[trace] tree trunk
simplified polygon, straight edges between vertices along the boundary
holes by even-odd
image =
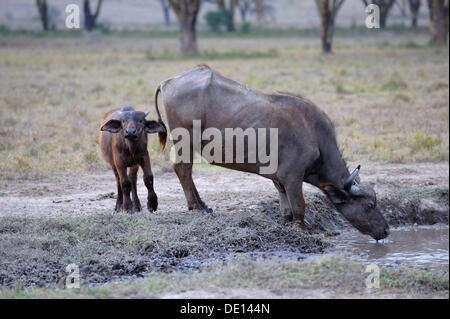
[[[430,21],[431,43],[438,45],[446,45],[447,41],[449,26],[449,2],[445,0],[428,0],[429,11],[430,17]]]
[[[229,10],[226,11],[227,17],[227,25],[226,27],[228,32],[233,32],[235,31],[234,16],[234,12],[235,10],[233,5]]]
[[[387,19],[389,12],[394,2],[394,0],[379,0],[373,2],[378,5],[380,8],[380,26],[381,28],[385,28],[386,27]]]
[[[320,7],[321,29],[321,33],[322,49],[323,53],[331,53],[332,45],[330,34],[329,25],[330,27],[331,17],[329,9],[329,5],[328,0],[320,0]]]
[[[255,11],[258,23],[261,23],[263,18],[264,13],[263,8],[263,0],[253,0],[255,8]]]
[[[332,53],[332,41],[334,33],[335,25],[335,20],[337,13],[339,9],[343,4],[344,0],[316,0],[316,5],[318,9],[320,17],[321,23],[321,30],[322,52],[325,53]]]
[[[421,0],[409,0],[409,5],[411,17],[411,26],[415,28],[417,27],[417,23],[419,11],[421,4]]]
[[[161,5],[163,10],[164,18],[166,26],[169,26],[171,22],[170,21],[170,7],[167,2],[167,0],[160,0]]]
[[[36,0],[36,2],[38,9],[40,18],[44,32],[48,30],[48,12],[46,0]]]
[[[238,6],[240,13],[242,22],[246,22],[246,16],[248,11],[250,7],[250,3],[247,1],[242,1],[242,0],[238,2]]]
[[[88,0],[84,0],[83,2],[84,18],[84,22],[85,28],[87,31],[91,31],[94,29],[96,21],[99,15],[101,6],[103,0],[98,0],[96,9],[94,14],[91,13],[90,5],[90,1]]]
[[[180,32],[180,50],[182,55],[187,56],[192,56],[198,54],[198,49],[196,35],[196,28],[197,16],[200,8],[201,0],[168,0],[170,5],[176,14],[179,22]]]
[[[189,56],[197,55],[198,53],[198,49],[196,35],[196,26],[195,22],[191,22],[190,19],[186,19],[183,23],[183,25],[180,29],[180,42],[181,48],[180,48],[182,55]]]
[[[380,7],[380,16],[379,14],[380,20],[380,26],[381,28],[385,28],[386,27],[386,23],[388,14],[388,9],[387,11],[386,7]]]

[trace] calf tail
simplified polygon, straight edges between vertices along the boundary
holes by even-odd
[[[164,128],[164,132],[160,132],[158,133],[159,141],[161,148],[161,150],[164,150],[166,144],[167,136],[167,128],[165,124],[163,123],[160,112],[158,106],[158,96],[161,91],[161,85],[158,85],[157,89],[156,90],[154,98],[156,111],[158,116],[158,121]]]

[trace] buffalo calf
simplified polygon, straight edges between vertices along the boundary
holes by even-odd
[[[116,206],[114,212],[117,213],[122,209],[129,213],[138,212],[142,209],[137,194],[136,184],[139,165],[143,171],[143,179],[148,191],[148,196],[147,207],[150,212],[156,211],[158,206],[157,197],[153,188],[153,176],[147,146],[148,138],[147,133],[158,133],[163,136],[166,134],[166,129],[163,123],[145,119],[149,112],[143,112],[135,111],[130,105],[109,111],[105,115],[100,126],[99,142],[102,156],[106,162],[110,165],[115,175],[117,184],[117,197]],[[132,201],[130,197],[130,191],[132,194]],[[127,175],[127,168],[130,169]]]

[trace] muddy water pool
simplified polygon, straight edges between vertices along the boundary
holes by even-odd
[[[449,266],[449,229],[448,225],[434,225],[432,226],[413,226],[391,229],[391,234],[384,240],[377,241],[356,231],[344,232],[333,240],[335,245],[331,252],[341,253],[352,258],[357,258],[363,261],[373,263],[378,263],[390,266],[401,265],[421,269],[442,269]]]

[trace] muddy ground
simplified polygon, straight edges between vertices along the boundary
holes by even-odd
[[[277,192],[270,181],[255,175],[203,166],[194,173],[194,180],[203,199],[215,212],[206,215],[187,210],[182,189],[173,171],[155,169],[155,190],[159,198],[159,209],[155,215],[147,212],[133,215],[122,214],[111,215],[115,202],[115,182],[112,172],[106,170],[74,175],[57,175],[34,181],[9,180],[2,183],[0,190],[0,286],[10,287],[62,287],[66,275],[65,268],[70,263],[79,264],[83,282],[91,284],[114,282],[129,278],[143,277],[151,272],[198,271],[217,261],[227,262],[237,256],[247,256],[254,260],[275,257],[301,261],[312,254],[327,252],[333,246],[329,239],[351,229],[350,225],[333,209],[315,188],[307,185],[305,189],[307,208],[306,219],[308,231],[302,231],[297,225],[283,222],[280,216]],[[379,205],[391,226],[422,224],[448,223],[448,190],[449,174],[448,163],[397,164],[363,163],[361,175],[362,180],[375,183]],[[137,190],[142,203],[146,197],[146,190],[140,177]]]

